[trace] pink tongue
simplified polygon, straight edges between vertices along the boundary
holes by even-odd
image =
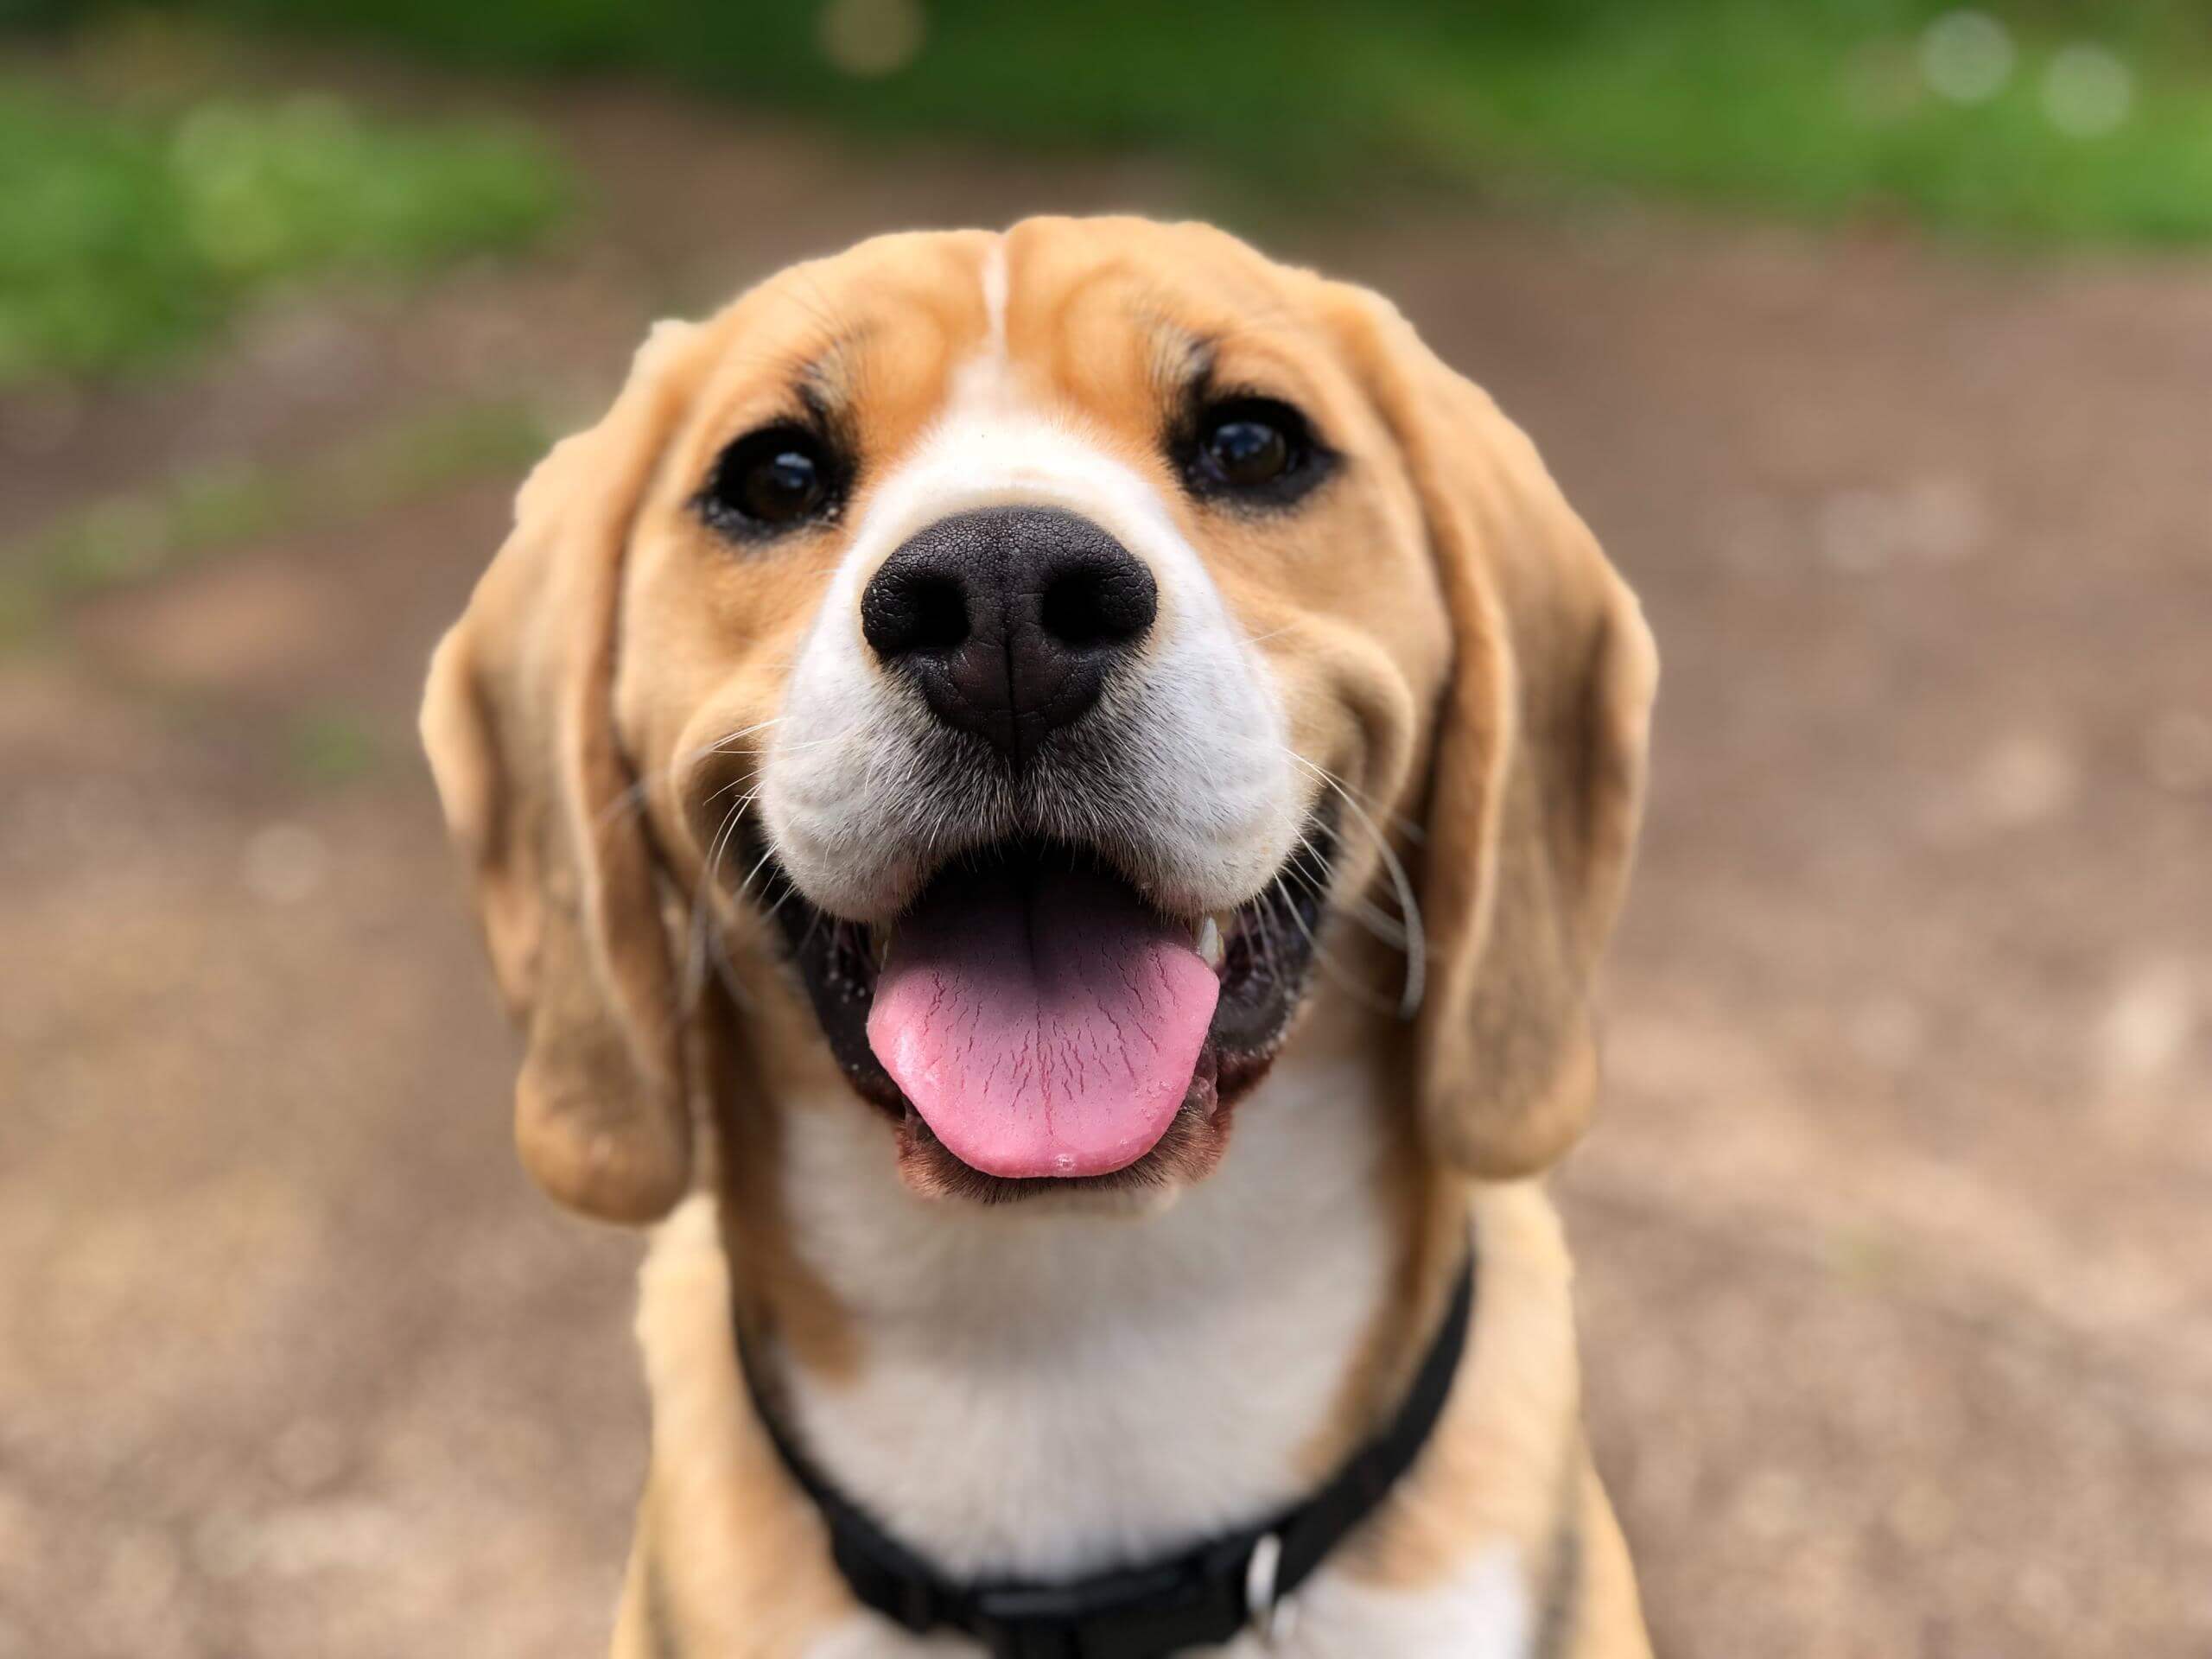
[[[874,1052],[944,1145],[972,1168],[1007,1178],[1104,1174],[1136,1160],[1160,1141],[1188,1090],[1218,993],[1217,978],[1175,928],[1150,913],[1126,887],[1093,874],[1039,871],[942,878],[900,925],[877,985],[867,1032]]]

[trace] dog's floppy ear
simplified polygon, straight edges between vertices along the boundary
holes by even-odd
[[[1550,477],[1529,440],[1475,386],[1437,359],[1392,307],[1364,295],[1356,334],[1371,389],[1417,491],[1454,638],[1454,665],[1436,718],[1419,892],[1428,948],[1427,980],[1415,1033],[1421,1109],[1433,1147],[1474,1175],[1503,1179],[1533,1173],[1562,1155],[1587,1122],[1597,1081],[1590,999],[1592,975],[1624,893],[1643,799],[1649,718],[1656,681],[1656,653],[1638,604]]]
[[[622,392],[601,423],[556,445],[519,491],[514,527],[434,656],[420,727],[448,826],[468,867],[496,979],[527,1044],[514,1099],[516,1142],[526,1168],[553,1197],[596,1218],[640,1223],[665,1214],[688,1187],[691,1141],[683,1040],[654,862],[631,772],[613,732],[612,704],[621,578],[630,529],[683,396],[685,327],[663,324],[640,351]]]

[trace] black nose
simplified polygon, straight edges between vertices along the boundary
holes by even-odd
[[[861,616],[866,640],[887,665],[911,677],[938,717],[954,727],[979,734],[1016,766],[1027,760],[1047,734],[1077,719],[1095,703],[1109,668],[1141,642],[1157,614],[1157,588],[1147,569],[1096,524],[1058,509],[1010,506],[976,510],[939,520],[904,543],[881,566],[861,596]]]

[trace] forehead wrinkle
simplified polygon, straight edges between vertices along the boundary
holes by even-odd
[[[1025,356],[1024,345],[1032,346],[1033,359],[1047,379],[1056,384],[1084,378],[1082,371],[1097,366],[1085,358],[1079,343],[1092,321],[1087,308],[1105,284],[1128,282],[1131,270],[1126,258],[1118,256],[1100,260],[1065,280],[1056,294],[1039,295],[1020,283],[1018,273],[1010,272],[1009,361],[1019,361]],[[1114,308],[1116,318],[1128,321],[1128,307]],[[1027,329],[1015,327],[1021,321],[1032,324]]]
[[[985,301],[972,266],[956,292],[951,284],[888,285],[874,297],[870,323],[852,334],[841,364],[853,402],[872,405],[907,402],[918,392],[943,395],[944,375],[956,365],[981,354],[990,329]]]
[[[832,340],[849,331],[836,299],[823,282],[817,264],[804,264],[791,267],[768,285],[765,292],[806,312]]]

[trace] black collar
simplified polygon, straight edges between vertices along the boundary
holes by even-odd
[[[1416,1459],[1440,1416],[1465,1348],[1473,1301],[1474,1263],[1471,1252],[1456,1282],[1448,1310],[1395,1417],[1310,1498],[1274,1517],[1150,1565],[1056,1583],[1010,1580],[958,1585],[894,1538],[841,1492],[798,1447],[764,1397],[758,1365],[739,1323],[738,1357],[755,1409],[788,1473],[818,1509],[828,1528],[835,1561],[857,1599],[917,1635],[949,1627],[979,1641],[995,1659],[1156,1659],[1187,1648],[1224,1644],[1249,1626],[1269,1632],[1280,1605],[1379,1503]]]

